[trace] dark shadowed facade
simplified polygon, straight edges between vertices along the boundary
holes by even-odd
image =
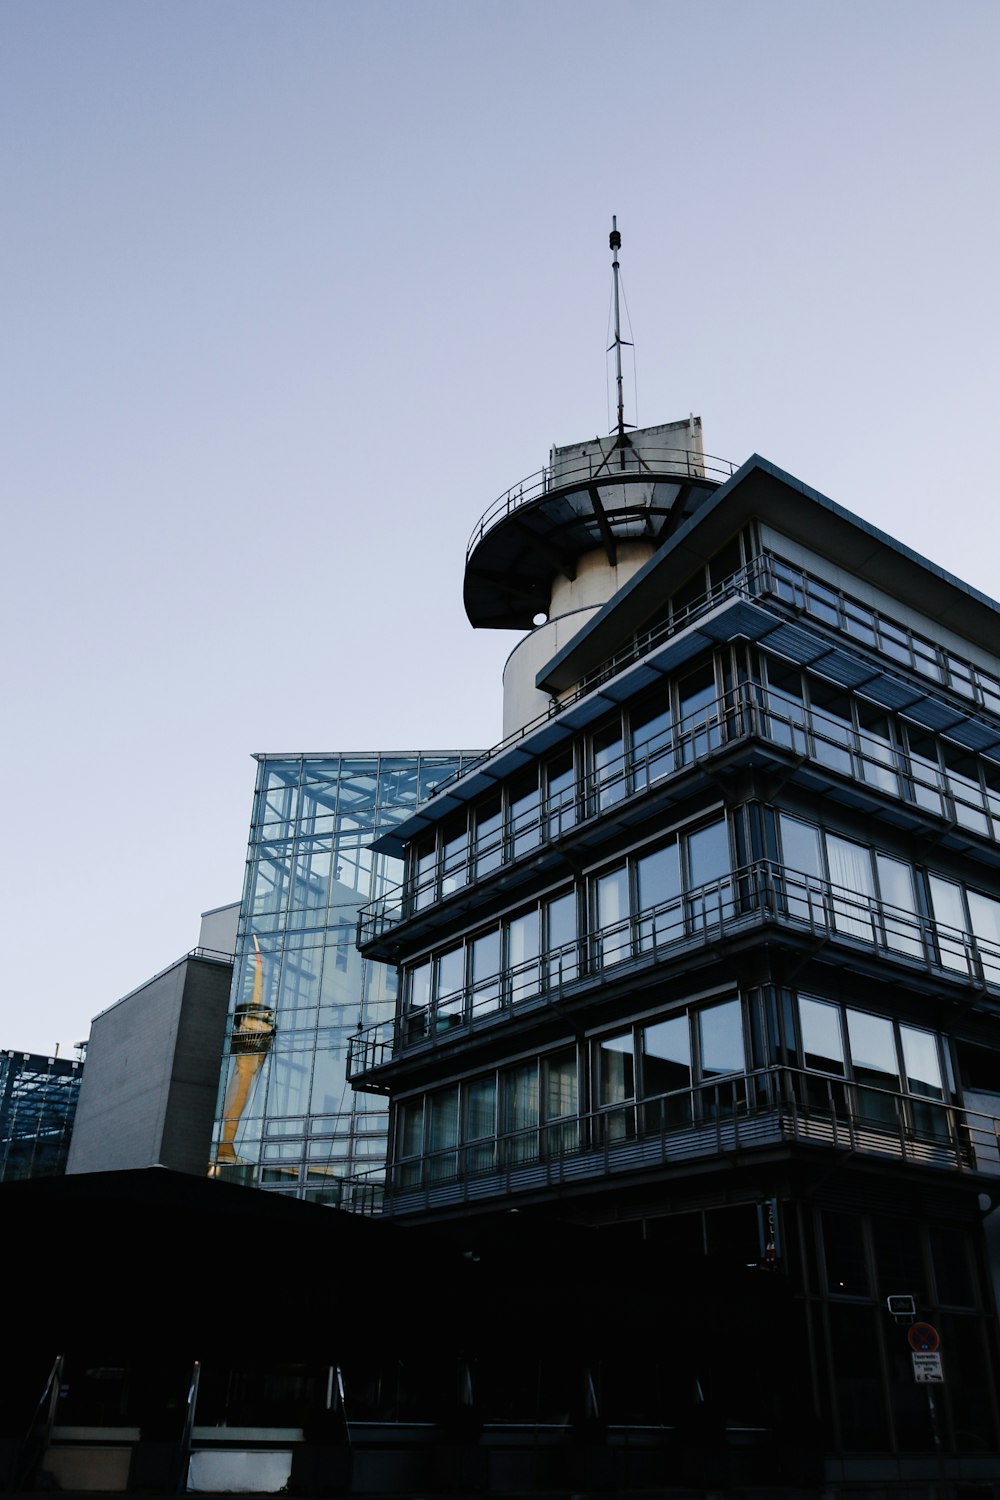
[[[732,473],[704,456],[695,420],[553,452],[546,470],[502,497],[474,531],[467,555],[464,598],[473,625],[529,630],[505,669],[505,740],[378,842],[405,859],[405,883],[361,913],[361,952],[400,965],[397,1015],[354,1039],[349,1070],[355,1085],[390,1101],[387,1209],[395,1222],[474,1226],[488,1211],[516,1211],[592,1229],[670,1275],[675,1300],[705,1336],[678,1343],[653,1326],[628,1330],[643,1295],[627,1283],[597,1287],[577,1313],[589,1329],[593,1409],[607,1423],[685,1427],[694,1401],[720,1452],[804,1436],[829,1484],[997,1476],[997,1327],[984,1224],[1000,1199],[1000,607],[759,457]],[[545,1421],[542,1367],[526,1364],[509,1388],[511,1418]],[[738,1278],[750,1277],[727,1337],[714,1318],[713,1274],[731,1312]],[[772,1311],[759,1317],[749,1286],[768,1287]],[[910,1332],[915,1322],[933,1326],[915,1357]]]

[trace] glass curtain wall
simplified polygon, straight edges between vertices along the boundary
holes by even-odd
[[[225,1178],[320,1201],[352,1206],[354,1192],[343,1180],[385,1163],[387,1115],[383,1099],[352,1091],[346,1079],[347,1040],[357,1030],[390,1018],[395,1010],[396,971],[359,955],[354,942],[359,908],[401,881],[402,862],[369,848],[377,834],[400,820],[478,752],[260,757],[213,1147],[212,1173]]]

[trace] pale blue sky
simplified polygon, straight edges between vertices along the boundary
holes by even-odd
[[[85,1036],[91,1016],[195,943],[199,911],[240,894],[253,780],[252,750],[479,746],[500,736],[499,668],[514,639],[472,633],[461,609],[463,548],[476,519],[498,492],[545,461],[549,447],[606,429],[607,228],[618,214],[624,279],[637,345],[639,422],[702,414],[709,450],[738,462],[755,450],[996,596],[997,578],[998,93],[1000,10],[995,3],[862,0],[713,3],[308,3],[304,0],[4,0],[0,7],[0,120],[4,705],[5,950],[0,1045],[44,1050]]]

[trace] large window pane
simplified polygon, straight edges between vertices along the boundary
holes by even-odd
[[[496,798],[479,810],[475,822],[476,838],[475,849],[476,878],[481,878],[500,866],[502,859],[502,811],[500,799]]]
[[[516,784],[512,787],[509,808],[509,817],[511,848],[511,857],[518,858],[538,846],[541,835],[539,820],[541,798],[539,784],[536,779],[523,784]]]
[[[599,878],[596,884],[597,958],[602,965],[617,963],[631,954],[631,940],[629,918],[629,901],[628,870],[624,866]]]
[[[834,888],[832,902],[834,921],[837,930],[870,942],[875,940],[874,886],[870,851],[867,847],[828,833],[825,837],[831,884]]]
[[[549,986],[557,988],[576,979],[579,971],[577,920],[577,896],[574,890],[547,903],[545,910],[545,945],[547,957],[546,975]]]
[[[697,1015],[700,1039],[701,1076],[703,1080],[735,1072],[742,1072],[745,1068],[745,1055],[741,1004],[738,999],[701,1009]]]
[[[969,956],[965,937],[967,926],[962,890],[958,884],[930,873],[928,880],[935,923],[939,957],[942,967],[967,974],[969,970]]]
[[[696,930],[706,925],[719,922],[728,910],[729,881],[722,879],[730,872],[730,859],[728,825],[724,818],[691,833],[685,841],[688,890],[692,892],[689,902],[689,916]]]
[[[806,997],[799,996],[799,1013],[802,1038],[803,1064],[808,1069],[843,1076],[845,1072],[844,1050],[840,1024],[839,1007]]]
[[[805,727],[806,719],[801,673],[776,661],[766,660],[768,721],[767,734],[774,742],[803,754],[806,749]]]
[[[853,772],[852,750],[854,746],[854,729],[849,698],[815,679],[810,679],[811,720],[814,740],[814,752],[817,760],[834,770],[848,776]]]
[[[987,982],[1000,985],[1000,901],[977,892],[970,890],[966,892],[973,934],[976,938],[980,957]]]
[[[437,975],[436,1015],[439,1030],[455,1024],[461,1019],[465,1004],[465,947],[459,946],[441,955],[438,960]]]
[[[621,727],[620,722],[595,735],[593,745],[594,783],[597,809],[603,811],[622,799],[625,794],[625,779],[624,750]]]
[[[596,1045],[597,1100],[600,1107],[608,1112],[603,1123],[607,1137],[611,1140],[622,1139],[634,1133],[635,1066],[633,1037],[631,1031],[612,1037],[602,1038]]]
[[[471,946],[471,996],[473,1016],[497,1009],[500,1004],[500,930],[493,930],[474,939]]]
[[[857,1089],[857,1110],[863,1120],[898,1128],[901,1122],[895,1095],[899,1088],[898,1068],[892,1024],[888,1019],[849,1009],[846,1013],[853,1074],[856,1083],[862,1086]]]
[[[894,795],[899,795],[899,787],[894,748],[889,720],[885,713],[862,700],[856,702],[859,730],[859,743],[861,772],[866,782]]]
[[[456,1176],[458,1167],[458,1155],[457,1151],[459,1120],[459,1092],[457,1085],[429,1096],[429,1153],[428,1174],[431,1181]]]
[[[508,1161],[515,1164],[534,1160],[538,1154],[538,1064],[533,1061],[508,1070],[504,1076],[504,1128]]]
[[[510,921],[507,927],[507,959],[506,968],[508,988],[512,1003],[518,1003],[538,993],[540,980],[538,959],[539,955],[539,915],[537,910],[532,910]]]
[[[553,839],[558,838],[576,824],[578,811],[576,775],[573,754],[568,752],[553,760],[548,766],[546,776],[546,803],[548,836]]]
[[[912,867],[905,862],[879,852],[876,856],[876,866],[883,909],[883,927],[885,942],[893,950],[915,957],[923,957],[923,944],[917,910]]]
[[[659,1022],[643,1029],[643,1094],[646,1099],[655,1101],[646,1105],[644,1112],[646,1128],[674,1127],[689,1123],[691,1116],[692,1059],[689,1020],[685,1013]]]
[[[683,934],[683,913],[680,903],[681,885],[679,859],[679,844],[675,841],[636,861],[637,896],[640,919],[639,924],[640,946],[645,950],[659,943],[672,941]]]
[[[631,720],[631,755],[634,787],[638,790],[669,773],[673,766],[672,745],[672,716],[668,704],[656,703],[634,711]]]
[[[465,1159],[468,1170],[473,1172],[490,1170],[495,1164],[496,1108],[496,1080],[493,1075],[486,1078],[474,1080],[465,1086],[465,1110],[464,1139],[468,1144],[465,1151]]]
[[[787,907],[790,915],[814,925],[826,925],[826,912],[823,885],[823,864],[819,828],[779,812],[779,825]]]
[[[711,663],[682,679],[678,687],[678,739],[679,757],[682,764],[690,763],[719,745],[721,737],[714,669]]]
[[[553,1155],[579,1149],[579,1098],[577,1058],[575,1048],[569,1050],[546,1059],[544,1064],[546,1083],[545,1093],[546,1137],[547,1152]]]

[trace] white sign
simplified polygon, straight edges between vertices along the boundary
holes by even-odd
[[[942,1357],[940,1353],[912,1352],[912,1357],[914,1378],[917,1383],[944,1383],[942,1364]]]

